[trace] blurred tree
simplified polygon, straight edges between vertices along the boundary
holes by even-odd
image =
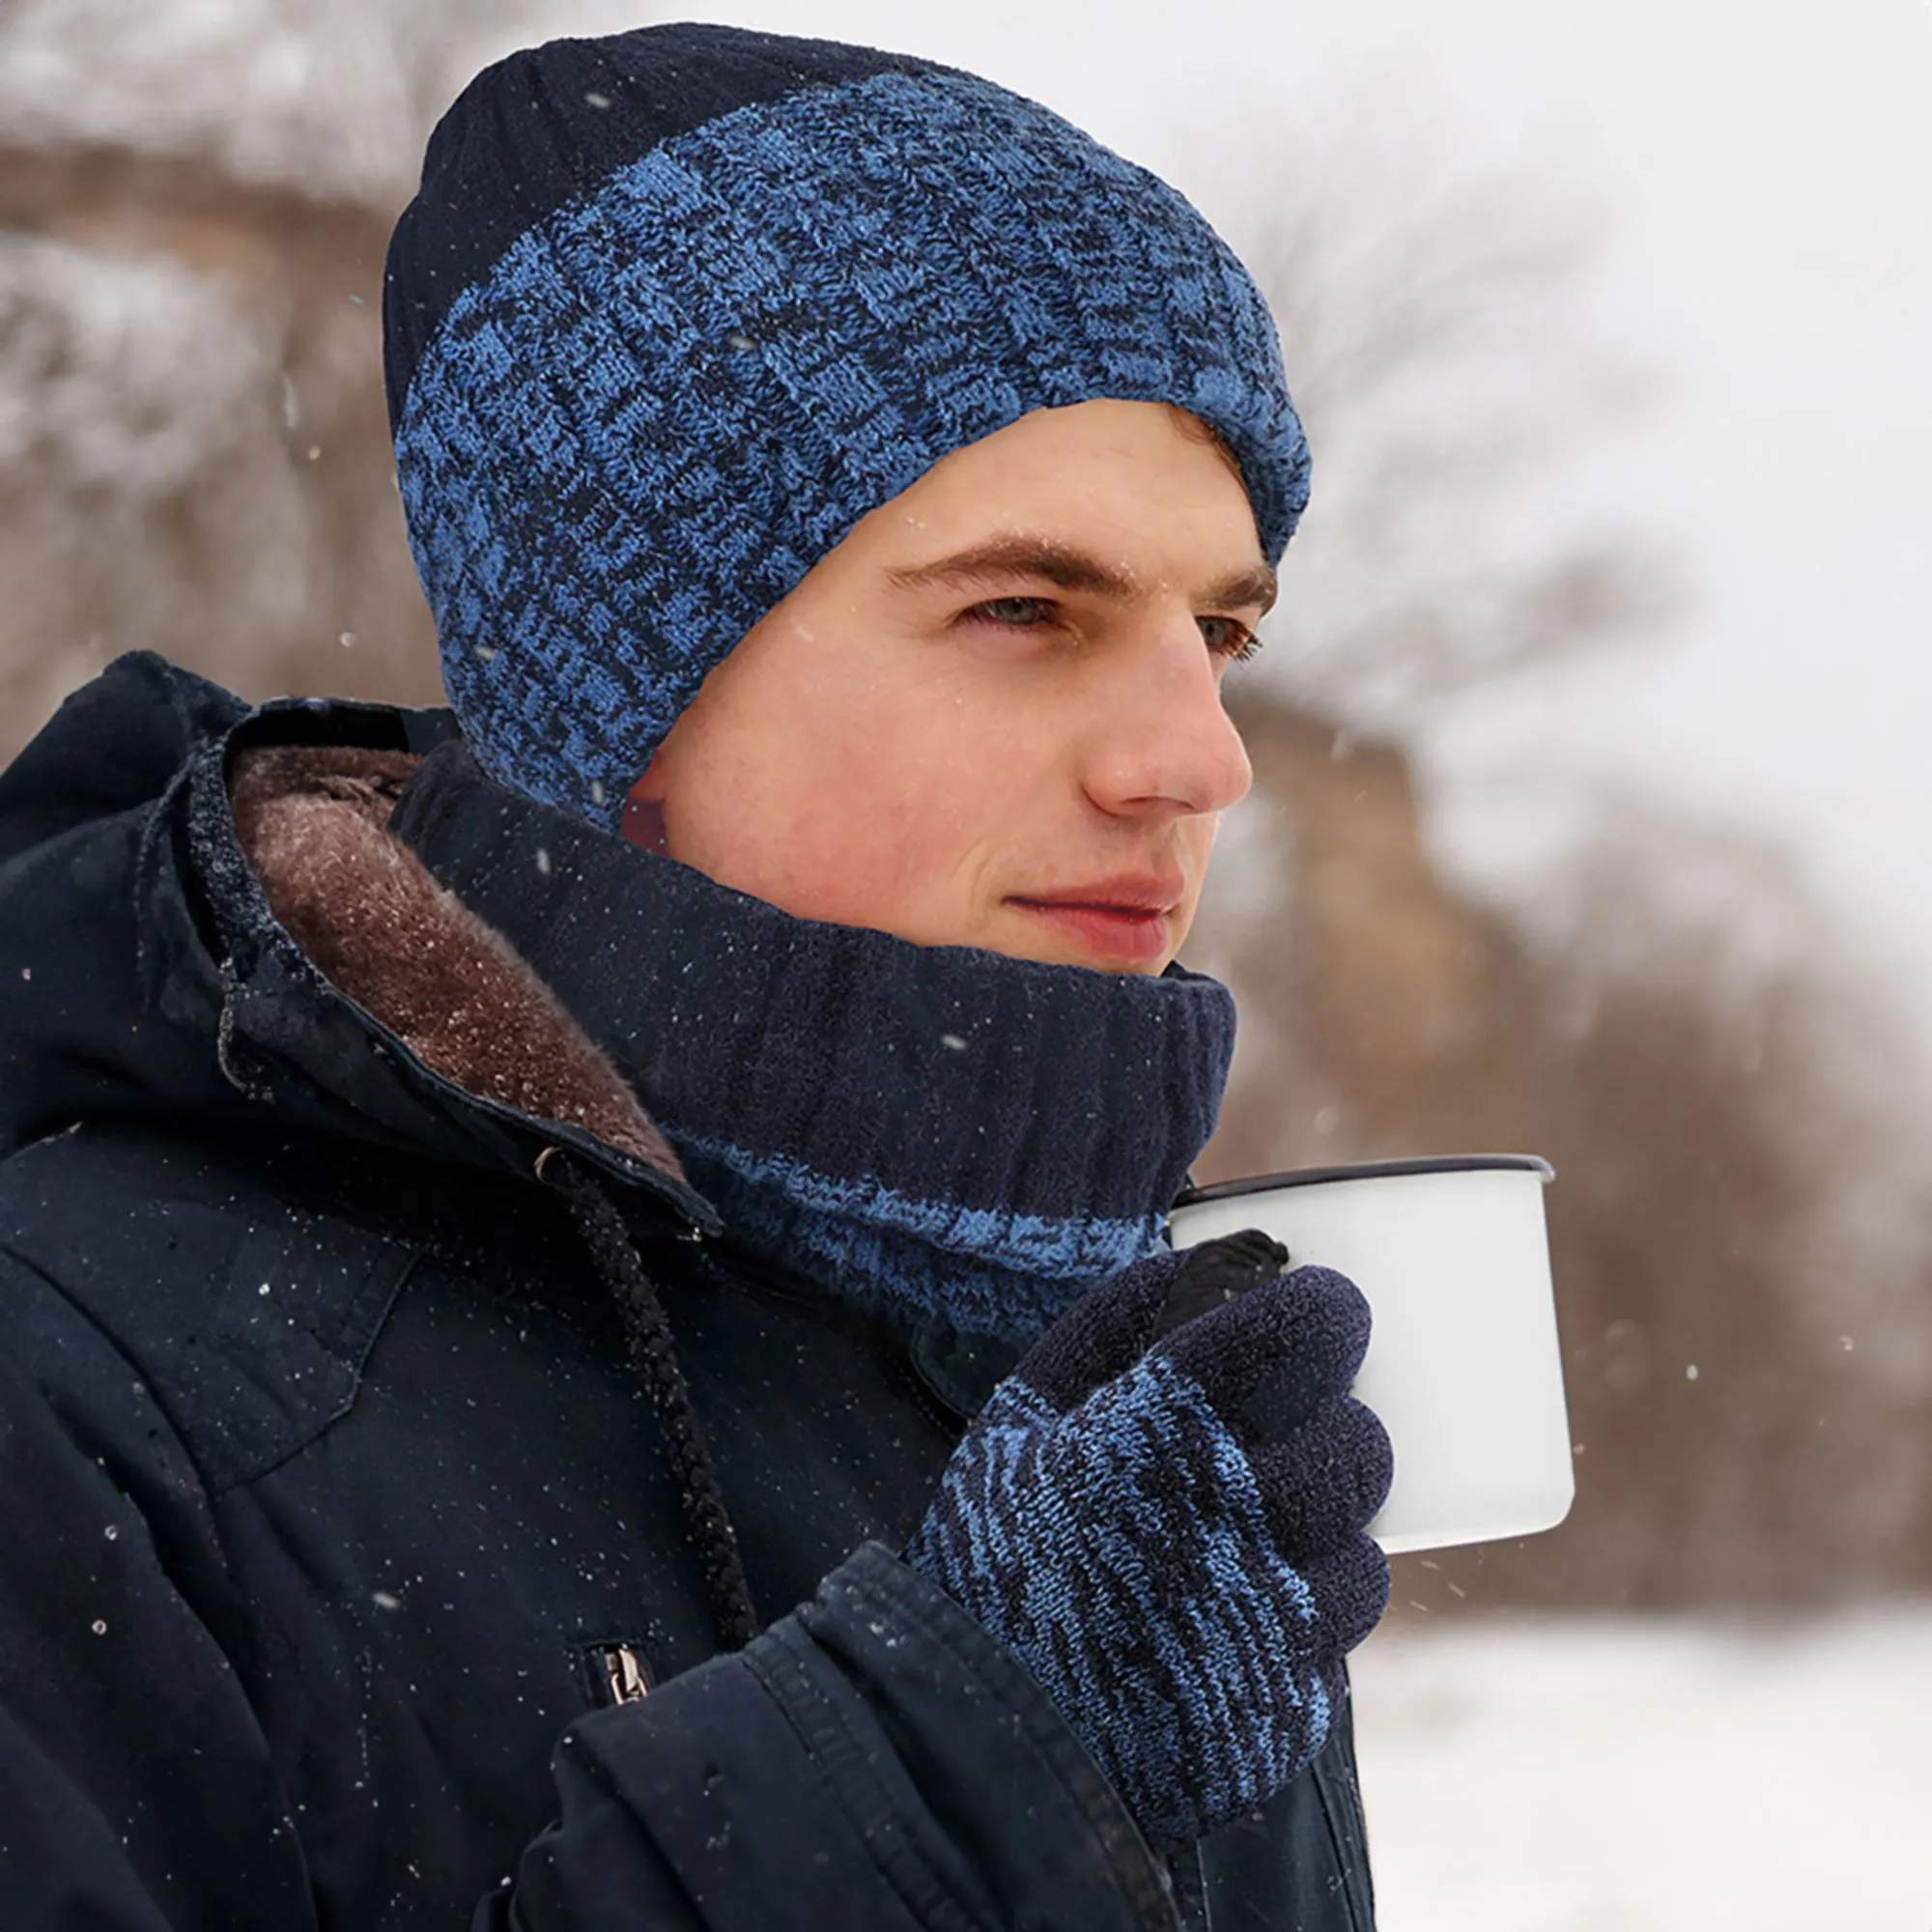
[[[1861,975],[1807,891],[1774,852],[1736,834],[1622,801],[1570,864],[1567,917],[1552,908],[1540,940],[1445,888],[1428,858],[1403,753],[1269,707],[1246,726],[1268,798],[1236,845],[1238,890],[1222,895],[1193,961],[1236,986],[1243,1029],[1230,1099],[1202,1178],[1414,1153],[1513,1148],[1546,1152],[1559,1172],[1548,1201],[1578,1482],[1577,1509],[1561,1530],[1521,1544],[1398,1560],[1398,1604],[1424,1610],[1518,1601],[1632,1605],[1798,1605],[1932,1585],[1932,1214],[1923,1165],[1922,1098],[1887,1001]]]
[[[1316,493],[1293,552],[1262,670],[1244,689],[1252,707],[1273,697],[1372,735],[1410,740],[1443,705],[1525,668],[1658,639],[1682,602],[1682,559],[1641,525],[1638,505],[1605,499],[1581,472],[1624,422],[1656,405],[1659,373],[1599,332],[1596,278],[1612,222],[1562,151],[1529,142],[1486,158],[1476,130],[1460,125],[1421,74],[1375,71],[1333,90],[1287,130],[1240,151],[1247,189],[1227,225],[1268,294],[1315,455]],[[1283,185],[1257,200],[1254,182]]]
[[[180,0],[135,11],[111,0],[16,0],[0,18],[0,757],[15,750],[58,698],[122,649],[151,646],[256,696],[288,690],[347,689],[373,697],[433,701],[438,690],[432,634],[402,534],[380,376],[380,279],[389,227],[410,191],[427,128],[468,71],[544,14],[503,0]]]
[[[1547,1543],[1490,1553],[1491,1587],[1542,1596],[1561,1592],[1622,1603],[1812,1604],[1932,1582],[1932,1339],[1925,1297],[1932,1231],[1918,1126],[1922,1107],[1892,1010],[1841,947],[1819,945],[1832,923],[1781,853],[1734,831],[1690,825],[1626,798],[1572,875],[1573,923],[1541,962],[1533,1020],[1555,1149],[1571,1179],[1553,1205],[1554,1256],[1563,1274],[1581,1503],[1576,1521]],[[1450,1576],[1482,1568],[1467,1555],[1444,1566]]]

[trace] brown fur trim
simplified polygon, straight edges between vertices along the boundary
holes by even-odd
[[[278,922],[329,981],[399,1037],[429,1067],[469,1092],[541,1119],[577,1124],[659,1171],[684,1179],[677,1157],[614,1067],[505,938],[440,885],[409,847],[385,829],[392,807],[419,760],[412,754],[349,748],[270,746],[244,752],[236,759],[230,790],[238,835]]]

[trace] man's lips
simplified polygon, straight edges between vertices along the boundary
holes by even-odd
[[[1008,902],[1043,919],[1096,956],[1127,964],[1157,958],[1169,946],[1169,917],[1181,901],[1185,890],[1179,880],[1137,875],[1088,887],[1054,889],[1035,895],[1011,895]]]

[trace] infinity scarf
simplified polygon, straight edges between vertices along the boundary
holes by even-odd
[[[1232,1055],[1235,1009],[1225,987],[1176,967],[1157,979],[1026,961],[966,947],[921,947],[870,929],[802,920],[497,783],[458,741],[435,751],[412,781],[390,823],[437,878],[513,944],[626,1077],[741,1247],[836,1296],[916,1328],[936,1321],[959,1334],[1027,1343],[1089,1286],[1154,1249],[1167,1208],[1213,1127]]]

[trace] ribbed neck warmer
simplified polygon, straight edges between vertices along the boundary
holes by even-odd
[[[922,948],[876,931],[799,920],[495,782],[459,741],[426,759],[391,822],[438,878],[518,949],[633,1085],[738,1243],[839,1296],[916,1327],[937,1320],[960,1334],[1030,1341],[1088,1285],[1153,1249],[1165,1210],[1213,1127],[1234,1043],[1233,1000],[1218,982],[1175,969],[1157,980],[1022,961],[970,948]]]

